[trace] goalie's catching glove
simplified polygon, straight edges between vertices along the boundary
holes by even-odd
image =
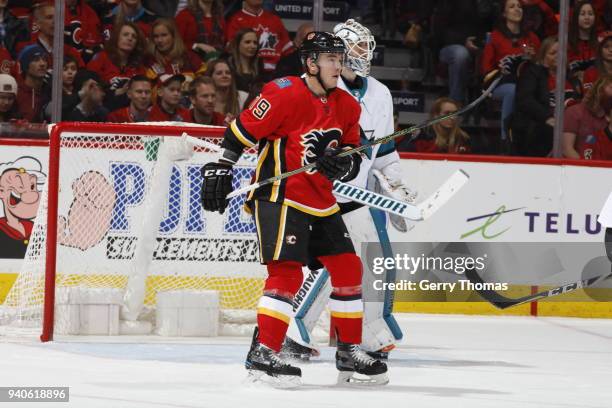
[[[323,156],[316,161],[316,169],[331,181],[339,180],[344,182],[352,180],[357,176],[361,162],[361,155],[358,153],[340,157],[337,155],[344,150],[340,148],[326,150]]]
[[[201,195],[202,207],[207,211],[218,211],[222,214],[226,208],[229,201],[226,197],[232,190],[232,178],[233,180],[232,167],[230,164],[215,162],[209,162],[202,167],[201,172],[203,180]]]

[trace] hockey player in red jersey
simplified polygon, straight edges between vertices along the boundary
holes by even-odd
[[[353,376],[356,372],[367,377],[364,381],[382,384],[388,382],[385,364],[369,356],[360,349],[362,329],[361,266],[332,192],[332,180],[349,181],[357,175],[361,161],[359,153],[338,158],[337,153],[360,143],[360,106],[347,92],[335,89],[343,64],[345,49],[342,41],[330,33],[314,32],[308,34],[300,49],[301,60],[306,72],[305,76],[281,78],[267,84],[260,95],[228,128],[225,134],[219,161],[207,163],[202,169],[203,180],[202,199],[204,210],[223,212],[228,204],[227,195],[232,191],[232,165],[237,162],[244,148],[259,145],[259,158],[253,182],[257,182],[316,162],[316,170],[304,172],[252,191],[247,198],[247,205],[254,217],[257,229],[261,262],[267,265],[268,275],[257,310],[258,327],[245,363],[253,379],[284,385],[299,383],[301,370],[288,364],[278,355],[293,311],[293,298],[302,283],[302,266],[314,256],[329,270],[333,288],[329,304],[333,326],[337,328],[338,347],[335,360],[340,382],[360,381]]]

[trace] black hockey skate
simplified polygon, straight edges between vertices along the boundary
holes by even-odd
[[[292,366],[286,362],[275,352],[266,346],[259,343],[257,339],[258,329],[256,328],[254,332],[252,343],[245,362],[245,366],[249,373],[249,378],[250,382],[263,382],[279,388],[292,388],[300,385],[301,375],[301,369],[297,367]]]
[[[296,342],[290,338],[286,337],[281,350],[280,354],[282,358],[291,359],[305,362],[309,361],[311,357],[320,356],[318,350],[307,347]]]
[[[338,384],[380,385],[386,385],[389,381],[387,375],[387,365],[380,361],[371,357],[358,346],[360,345],[338,342],[336,356],[336,367],[340,372],[338,378]],[[355,374],[359,374],[367,378],[355,377]]]

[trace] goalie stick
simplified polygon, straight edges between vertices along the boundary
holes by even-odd
[[[457,170],[437,191],[420,204],[415,205],[380,194],[372,191],[349,184],[338,181],[334,181],[333,186],[333,190],[336,195],[352,201],[396,215],[415,221],[420,221],[428,218],[440,208],[458,192],[469,179],[468,175],[461,170]],[[190,143],[217,152],[220,150],[219,146],[212,143],[189,136],[185,136]],[[251,154],[245,154],[240,158],[249,163],[255,163],[257,160],[256,156]]]
[[[493,290],[484,289],[476,290],[481,297],[499,309],[504,309],[535,301],[540,299],[552,297],[580,289],[592,286],[597,283],[612,277],[612,273],[608,273],[591,278],[567,284],[545,291],[515,299],[506,297]],[[468,269],[465,274],[469,281],[475,284],[485,284],[483,280],[474,269]]]
[[[336,156],[342,157],[354,154],[363,151],[376,145],[386,143],[399,137],[416,131],[454,117],[459,116],[469,111],[482,102],[485,98],[489,96],[503,77],[501,76],[494,80],[488,88],[476,99],[461,109],[455,112],[433,118],[422,123],[399,131],[378,139],[376,139],[366,144],[341,152]],[[256,189],[266,185],[271,184],[289,177],[317,167],[315,162],[294,170],[274,176],[265,180],[235,190],[227,196],[228,199]]]

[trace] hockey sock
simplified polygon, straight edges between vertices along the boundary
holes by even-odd
[[[330,328],[332,335],[337,332],[338,340],[345,343],[360,344],[362,339],[362,331],[363,309],[361,286],[362,270],[360,258],[353,253],[344,253],[346,254],[332,255],[319,257],[319,260],[324,264],[330,275],[333,288],[329,304],[331,319],[330,324]]]
[[[293,299],[294,295],[300,287],[303,279],[302,266],[299,262],[287,261],[274,261],[267,264],[268,276],[265,283],[263,296],[260,299],[257,309],[257,321],[259,329],[259,342],[277,352],[280,350],[286,334],[290,319],[293,314]]]

